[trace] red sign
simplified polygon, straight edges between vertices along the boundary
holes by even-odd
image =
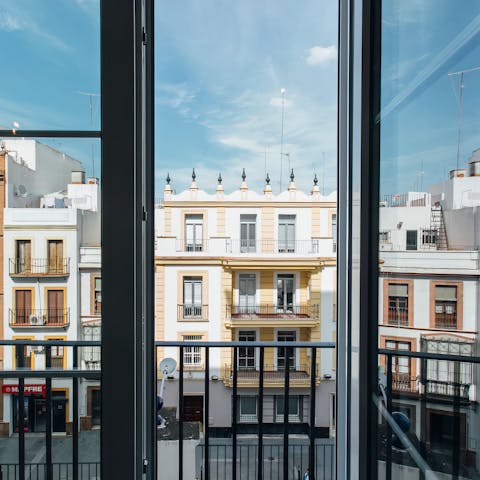
[[[42,395],[44,398],[46,395],[46,384],[24,384],[24,395]],[[19,395],[19,388],[18,384],[2,384],[2,394],[8,394]]]

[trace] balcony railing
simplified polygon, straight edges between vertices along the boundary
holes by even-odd
[[[297,305],[286,307],[274,305],[255,305],[249,306],[227,305],[226,310],[227,318],[238,320],[277,320],[281,323],[282,320],[297,320],[300,322],[303,320],[318,320],[320,317],[320,305]]]
[[[177,320],[180,321],[184,320],[197,321],[208,321],[208,305],[194,304],[178,304],[177,307]]]
[[[70,308],[62,309],[51,308],[43,309],[18,308],[9,310],[9,323],[11,328],[22,327],[26,327],[30,328],[39,327],[65,327],[69,325]]]
[[[304,364],[291,366],[289,370],[289,376],[292,386],[299,384],[303,385],[310,382],[311,376],[310,365]],[[247,384],[258,385],[260,374],[260,369],[256,367],[251,368],[238,366],[237,377],[239,384]],[[265,364],[263,374],[265,383],[282,383],[285,376],[285,368],[277,365]],[[228,376],[227,383],[231,383],[231,379],[233,379],[234,370],[231,364],[225,364],[225,370]],[[318,382],[318,374],[315,378],[315,382]]]
[[[408,309],[401,309],[389,307],[388,310],[388,324],[391,325],[404,326],[408,326],[409,322],[408,321]]]
[[[167,479],[171,471],[171,478],[186,478],[187,464],[194,460],[190,457],[185,462],[186,450],[183,446],[191,425],[186,420],[185,391],[189,391],[190,372],[184,368],[184,351],[186,347],[200,349],[204,367],[202,378],[203,409],[199,420],[203,425],[203,437],[196,452],[196,469],[190,478],[215,478],[218,471],[219,478],[268,479],[271,472],[277,478],[291,479],[293,475],[303,474],[308,469],[316,474],[315,478],[327,478],[334,470],[333,441],[329,439],[327,448],[318,446],[328,441],[319,438],[317,427],[318,417],[316,397],[318,393],[317,374],[317,360],[322,350],[335,348],[335,343],[299,342],[280,343],[276,342],[240,342],[163,341],[154,343],[157,349],[167,350],[178,362],[175,372],[168,375],[169,389],[178,391],[178,398],[172,398],[176,413],[171,415],[166,428],[171,432],[170,440],[179,440],[173,447],[158,441],[158,459],[162,466],[162,472]],[[292,389],[295,385],[297,375],[301,375],[308,393],[304,396],[308,404],[308,414],[304,415],[301,425],[290,422],[277,422],[276,440],[268,441],[268,429],[271,425],[266,423],[267,411],[264,386],[268,386],[272,366],[265,363],[265,349],[284,349],[287,358],[293,355],[293,349],[308,349],[310,353],[309,364],[302,367],[305,371],[285,369],[274,374],[284,400],[283,411],[285,416],[289,416],[289,401]],[[213,427],[210,418],[215,418],[216,412],[212,412],[210,396],[219,378],[218,366],[212,360],[216,358],[215,351],[219,349],[225,354],[228,349],[234,366],[238,365],[239,348],[255,348],[258,352],[258,369],[254,372],[237,368],[229,368],[231,401],[225,402],[229,407],[231,437],[227,438],[212,438]],[[255,441],[242,434],[238,389],[243,375],[256,376],[252,388],[259,389],[249,395],[258,394],[256,421],[254,425]],[[272,456],[273,451],[279,454],[278,460]],[[303,437],[292,435],[300,430]],[[220,471],[223,462],[228,468]],[[179,460],[176,466],[172,458]],[[199,386],[198,378],[193,380]],[[156,371],[160,378],[163,373]],[[263,468],[255,469],[254,464]],[[277,444],[270,448],[271,443]]]
[[[430,195],[425,193],[402,193],[404,194],[383,195],[380,200],[380,207],[414,207],[427,206],[429,203],[429,199]]]
[[[13,277],[35,277],[39,276],[56,277],[64,277],[70,275],[70,258],[49,259],[47,258],[33,258],[27,261],[20,259],[9,258],[9,274]]]
[[[457,313],[435,313],[435,327],[443,329],[457,329]]]
[[[271,239],[256,240],[228,239],[225,242],[225,253],[230,254],[253,253],[259,253],[297,254],[314,255],[320,255],[320,242],[318,239],[294,240],[288,242]]]
[[[196,240],[180,239],[176,239],[176,251],[181,252],[188,252],[192,253],[207,252],[208,250],[208,239]]]

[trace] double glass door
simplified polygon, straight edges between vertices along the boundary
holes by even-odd
[[[294,274],[283,274],[277,276],[277,312],[284,313],[294,313]]]
[[[239,277],[239,303],[237,309],[238,309],[237,313],[254,313],[256,308],[255,304],[256,298],[256,278],[255,274],[241,274]]]

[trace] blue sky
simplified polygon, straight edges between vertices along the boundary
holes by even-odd
[[[315,172],[328,193],[336,188],[337,4],[330,0],[276,0],[225,2],[216,0],[160,1],[156,4],[156,76],[155,97],[156,119],[156,186],[160,195],[168,171],[177,190],[188,187],[192,167],[196,168],[198,186],[212,192],[220,171],[227,191],[238,188],[245,167],[250,188],[262,189],[266,168],[276,192],[280,186],[281,90],[285,87],[284,134],[283,151],[288,154],[299,188],[309,190]],[[390,113],[382,119],[382,192],[387,193],[416,189],[445,178],[449,170],[455,166],[457,145],[458,77],[450,78],[448,72],[480,65],[480,43],[478,34],[454,55],[448,56],[439,69],[432,68],[438,57],[480,15],[480,6],[476,0],[449,1],[445,0],[391,0],[383,4],[382,107]],[[90,129],[88,98],[78,92],[99,93],[99,0],[0,0],[0,37],[3,71],[0,81],[0,125],[10,128],[13,121],[19,122],[22,129]],[[473,149],[480,147],[480,71],[465,75],[463,127],[460,166],[464,165]],[[83,161],[91,175],[91,140],[70,141],[59,139],[50,143]],[[100,125],[99,98],[94,97],[94,130]],[[288,157],[283,156],[282,187],[287,185]],[[99,145],[96,141],[94,149],[98,173]],[[414,93],[397,102],[409,88]]]

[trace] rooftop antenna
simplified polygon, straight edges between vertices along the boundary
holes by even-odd
[[[90,128],[93,129],[93,97],[100,97],[100,94],[87,92],[79,91],[78,94],[89,97],[89,102],[90,124]],[[91,151],[92,173],[93,171],[92,176],[95,177],[95,166],[94,147],[94,143],[92,139],[91,144]]]
[[[283,155],[283,147],[284,125],[284,113],[285,99],[285,95],[286,89],[282,87],[281,91],[282,105],[281,130],[281,139],[280,160],[280,193],[282,190],[282,175]]]
[[[287,173],[290,172],[291,169],[290,164],[290,153],[287,152],[282,154],[285,158],[286,156],[288,160],[288,166]]]
[[[480,66],[472,68],[448,73],[449,77],[460,75],[459,96],[458,122],[457,148],[456,167],[457,172],[459,168],[459,164],[461,149],[461,137],[462,131],[463,109],[463,103],[464,81],[464,76],[465,74],[480,70]]]

